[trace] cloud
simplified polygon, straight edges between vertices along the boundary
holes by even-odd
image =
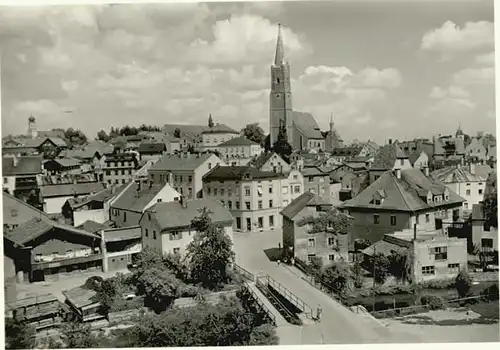
[[[227,64],[236,63],[241,64],[263,62],[271,62],[269,53],[274,51],[276,43],[277,31],[277,24],[273,24],[267,19],[259,16],[251,15],[237,15],[225,20],[217,21],[213,26],[213,40],[197,39],[191,42],[188,55],[189,60],[211,64]],[[284,42],[284,46],[287,57],[296,57],[301,54],[304,54],[308,50],[304,40],[290,29],[286,27],[282,26],[282,34]]]
[[[483,54],[479,55],[475,57],[475,62],[479,64],[492,65],[494,64],[495,60],[495,53],[493,52],[485,54]]]
[[[440,28],[434,29],[425,33],[421,41],[421,50],[436,52],[441,54],[443,59],[448,59],[454,56],[473,51],[483,49],[491,49],[494,45],[494,26],[492,22],[485,21],[473,22],[468,22],[462,27],[451,21],[446,21]]]
[[[461,70],[455,73],[452,78],[454,83],[460,85],[466,86],[475,85],[493,85],[495,77],[495,71],[494,67],[484,67],[482,68],[469,68]]]
[[[466,98],[470,97],[470,93],[460,86],[451,85],[445,89],[438,87],[437,86],[432,89],[430,95],[429,93],[429,97],[434,99],[455,98]]]

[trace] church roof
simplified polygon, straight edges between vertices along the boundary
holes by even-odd
[[[321,133],[318,125],[313,115],[309,113],[294,111],[292,113],[292,120],[296,127],[306,138],[311,139],[324,139]]]
[[[285,60],[283,44],[283,41],[281,33],[281,26],[282,25],[278,24],[278,33],[275,58],[274,65],[279,65],[283,64]]]

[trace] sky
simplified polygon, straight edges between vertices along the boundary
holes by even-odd
[[[315,2],[186,3],[4,7],[0,8],[2,135],[26,133],[28,116],[35,115],[39,129],[48,130],[56,127],[81,129],[92,139],[101,128],[108,131],[111,126],[150,124],[207,124],[209,114],[217,121],[238,130],[248,123],[257,122],[268,133],[269,114],[270,66],[274,59],[278,23],[281,23],[286,56],[291,66],[293,110],[313,113],[322,130],[326,130],[332,113],[337,130],[344,140],[373,140],[382,143],[390,138],[399,140],[431,136],[438,133],[454,134],[459,124],[465,132],[472,135],[478,131],[495,132],[494,53],[493,0],[455,0],[383,1],[339,0]]]

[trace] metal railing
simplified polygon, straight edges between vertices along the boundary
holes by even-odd
[[[292,313],[272,292],[268,287],[268,285],[263,284],[261,280],[257,280],[256,285],[259,290],[268,298],[270,302],[285,319],[290,323],[292,323],[292,320],[296,319],[298,317]]]
[[[296,307],[304,313],[308,318],[312,319],[312,308],[288,289],[268,275],[265,276],[261,276],[257,277],[257,283],[266,284],[274,289],[283,296],[287,299]],[[263,279],[266,282],[262,282]]]
[[[250,287],[246,281],[244,285],[245,290],[251,295],[260,308],[262,308],[267,315],[271,320],[272,324],[276,326],[276,317],[272,312],[264,303],[258,296]]]
[[[252,273],[245,269],[235,263],[233,265],[233,271],[238,274],[242,276],[243,278],[253,282],[254,280],[255,282],[255,277]]]

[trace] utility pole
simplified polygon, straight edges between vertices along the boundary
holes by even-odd
[[[372,295],[372,312],[376,311],[375,310],[375,280],[376,270],[375,265],[376,261],[375,260],[376,251],[376,247],[374,244],[373,257],[372,259],[373,263],[373,276]]]

